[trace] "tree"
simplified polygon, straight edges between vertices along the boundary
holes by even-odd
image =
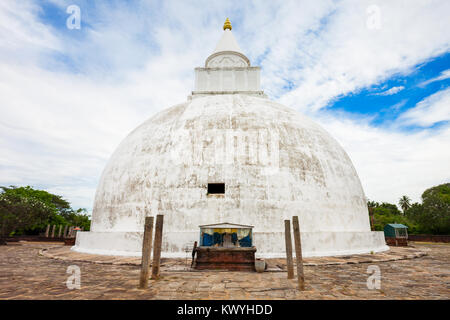
[[[411,204],[411,200],[408,196],[404,195],[399,199],[399,204],[403,211],[403,215],[405,215],[407,210],[410,208]]]
[[[69,202],[63,199],[61,196],[50,193],[44,190],[35,189],[29,186],[24,187],[20,187],[12,186],[8,187],[0,186],[0,187],[4,192],[8,191],[28,197],[36,198],[45,203],[49,206],[54,207],[56,211],[61,214],[72,211],[72,209]]]
[[[372,201],[368,201],[368,206],[371,210],[373,215],[373,223],[375,231],[383,231],[386,224],[393,223],[401,223],[409,227],[409,231],[414,232],[417,228],[413,221],[409,221],[405,216],[404,218],[398,208],[395,204],[384,202],[380,204],[380,203]]]
[[[8,236],[12,231],[16,234],[38,234],[44,230],[48,224],[53,225],[61,225],[76,226],[83,227],[85,231],[90,229],[90,220],[85,209],[74,210],[68,201],[64,200],[61,196],[53,194],[43,190],[33,189],[31,186],[21,187],[9,186],[11,187],[0,187],[1,191],[0,195],[1,199],[0,204],[0,220],[2,231],[2,237]]]
[[[421,214],[417,217],[417,221],[421,224],[424,232],[434,234],[450,234],[450,183],[445,183],[425,190],[422,196],[422,204],[423,210]]]
[[[412,234],[416,233],[418,234],[422,233],[426,233],[421,223],[420,224],[420,219],[423,213],[423,205],[419,203],[415,203],[411,204],[410,208],[408,208],[405,214],[405,216],[414,226],[415,227],[407,231]]]
[[[376,207],[376,209],[378,209],[380,213],[383,212],[385,212],[385,214],[397,215],[401,215],[401,213],[398,209],[398,207],[394,204],[383,202]]]
[[[367,203],[368,208],[374,208],[379,206],[379,203],[374,201],[368,200]]]
[[[52,214],[47,219],[33,225],[22,228],[16,229],[16,233],[37,234],[45,228],[47,224],[54,225],[64,225],[67,223],[64,218],[63,214],[67,212],[73,211],[69,202],[65,200],[60,196],[48,192],[44,190],[35,189],[29,186],[23,187],[9,186],[11,187],[0,187],[4,193],[13,194],[29,199],[34,199],[43,203],[48,207],[52,209]]]
[[[414,219],[419,216],[423,213],[423,208],[422,204],[416,202],[411,205],[410,208],[408,208],[406,212],[406,216],[409,218]]]
[[[6,190],[0,194],[0,240],[0,244],[4,244],[5,240],[4,239],[16,230],[30,228],[40,224],[44,221],[47,221],[54,213],[54,207],[48,205],[44,202],[38,199],[31,197],[27,197],[22,194],[10,190]]]
[[[422,204],[418,203],[411,204],[411,200],[406,196],[402,196],[399,200],[399,204],[403,211],[402,216],[396,205],[384,202],[380,203],[372,201],[366,202],[373,213],[374,223],[375,230],[383,230],[384,226],[389,223],[401,223],[408,226],[408,233],[413,234],[421,233],[430,234],[450,234],[450,183],[446,183],[425,190],[422,195]]]
[[[83,230],[88,231],[90,230],[90,222],[91,222],[89,217],[87,214],[87,210],[85,209],[80,208],[80,209],[66,213],[64,216],[69,225],[79,226],[77,227],[83,228]]]

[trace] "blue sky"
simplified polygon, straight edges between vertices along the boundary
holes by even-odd
[[[270,98],[287,105],[314,119],[335,137],[348,153],[358,172],[367,197],[374,200],[395,202],[405,193],[417,202],[425,188],[450,181],[450,25],[448,17],[450,6],[449,1],[282,1],[149,1],[5,0],[0,5],[0,162],[0,185],[31,185],[64,195],[76,207],[92,208],[95,191],[102,171],[114,149],[129,132],[156,112],[186,100],[193,86],[195,67],[202,65],[220,38],[225,17],[231,18],[236,39],[253,64],[262,67],[262,87]],[[81,11],[81,30],[66,28],[67,6],[77,4]]]
[[[446,53],[416,65],[411,73],[394,75],[386,80],[368,87],[363,88],[359,91],[338,97],[326,107],[332,110],[342,110],[347,112],[363,114],[373,117],[372,124],[378,126],[385,126],[396,120],[399,116],[407,110],[413,108],[422,100],[431,95],[449,87],[450,83],[450,73],[446,79],[437,80],[427,84],[430,79],[436,79],[450,67],[450,53]],[[443,119],[443,121],[432,124],[428,127],[434,127],[447,124],[448,119]],[[418,126],[413,125],[402,128],[405,130],[417,130]],[[398,88],[393,91],[392,88]]]

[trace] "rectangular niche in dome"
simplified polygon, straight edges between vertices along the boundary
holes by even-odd
[[[208,188],[207,193],[210,194],[225,194],[225,184],[223,183],[208,183]]]

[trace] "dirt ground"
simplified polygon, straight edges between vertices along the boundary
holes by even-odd
[[[62,244],[21,242],[0,246],[0,299],[446,299],[450,299],[450,244],[428,243],[413,243],[414,248],[426,250],[428,255],[417,258],[393,261],[340,264],[330,265],[320,263],[305,265],[306,291],[298,291],[296,279],[288,280],[284,271],[259,273],[253,272],[230,272],[204,271],[200,272],[176,271],[162,268],[160,280],[150,280],[148,289],[143,290],[137,289],[140,269],[138,265],[102,264],[83,261],[57,260],[38,254],[43,249],[61,247]],[[69,289],[67,283],[73,284],[73,270],[80,270],[80,288]],[[376,270],[380,271],[380,288],[369,289],[368,284],[377,284],[371,280],[376,274]]]

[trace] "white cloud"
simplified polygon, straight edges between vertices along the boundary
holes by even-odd
[[[436,92],[418,103],[414,108],[408,110],[401,115],[398,120],[398,125],[415,125],[423,127],[427,127],[443,121],[450,121],[450,88]]]
[[[436,77],[423,82],[418,85],[420,87],[424,87],[429,84],[435,82],[445,80],[450,78],[450,69],[448,69],[443,71],[442,71],[439,76]]]
[[[420,197],[424,190],[432,186],[450,181],[450,126],[446,126],[438,130],[425,130],[415,133],[388,130],[371,126],[366,119],[350,119],[320,111],[314,118],[339,141],[349,155],[358,173],[366,195],[369,199],[379,201],[388,201],[396,204],[402,195],[407,195],[414,201],[420,201]]]
[[[396,74],[406,74],[414,70],[414,66],[449,50],[450,46],[450,33],[435,30],[450,30],[450,20],[445,17],[450,9],[450,2],[441,1],[403,1],[345,1],[335,8],[316,31],[312,36],[307,28],[298,38],[296,54],[296,59],[285,63],[282,72],[267,74],[265,69],[263,75],[272,78],[288,78],[298,87],[281,97],[280,102],[295,106],[305,112],[309,112],[321,109],[338,97],[381,82]],[[381,29],[370,29],[365,25],[369,16],[366,10],[371,4],[380,7]],[[296,73],[290,72],[292,68],[302,68]],[[277,41],[271,45],[277,47]],[[277,61],[274,56],[271,61]],[[268,85],[273,87],[269,80]]]
[[[368,196],[374,200],[392,201],[405,192],[414,198],[426,188],[450,178],[441,163],[449,162],[448,152],[442,147],[449,139],[448,127],[444,126],[439,132],[427,130],[412,134],[403,133],[396,128],[374,128],[364,119],[328,113],[324,107],[339,96],[376,84],[396,73],[408,73],[417,64],[449,50],[450,33],[434,31],[450,29],[446,14],[450,8],[449,1],[394,2],[390,1],[325,1],[241,2],[237,1],[189,3],[183,1],[139,2],[135,4],[98,2],[93,8],[89,1],[81,1],[82,27],[81,31],[68,31],[63,20],[61,28],[53,27],[40,21],[38,2],[2,0],[0,8],[0,184],[29,184],[61,193],[77,207],[92,207],[95,188],[106,161],[125,135],[157,111],[186,100],[193,86],[194,78],[193,68],[202,65],[215,46],[225,17],[229,16],[238,42],[254,63],[258,61],[263,68],[262,78],[265,91],[282,102],[313,116],[342,143],[355,163]],[[371,30],[366,27],[367,6],[377,4],[381,10],[381,29]],[[435,111],[438,100],[430,100],[424,109]],[[64,12],[70,1],[53,0]],[[421,115],[411,115],[409,121],[419,121]],[[295,89],[287,93],[283,87],[292,84]],[[60,56],[69,61],[68,66],[61,62]]]
[[[372,94],[375,95],[386,96],[393,95],[403,90],[404,90],[405,87],[403,86],[395,86],[397,87],[393,87],[387,90],[382,92]]]
[[[402,100],[395,104],[386,108],[381,109],[380,111],[383,112],[391,112],[398,113],[401,108],[406,105],[406,104],[408,101],[408,99],[402,99]]]
[[[50,29],[36,18],[40,11],[39,6],[29,1],[0,1],[0,58],[3,63],[20,59],[24,60],[33,59],[36,54],[45,50],[59,50],[61,47],[60,39],[55,36]],[[30,61],[35,63],[35,60]]]

